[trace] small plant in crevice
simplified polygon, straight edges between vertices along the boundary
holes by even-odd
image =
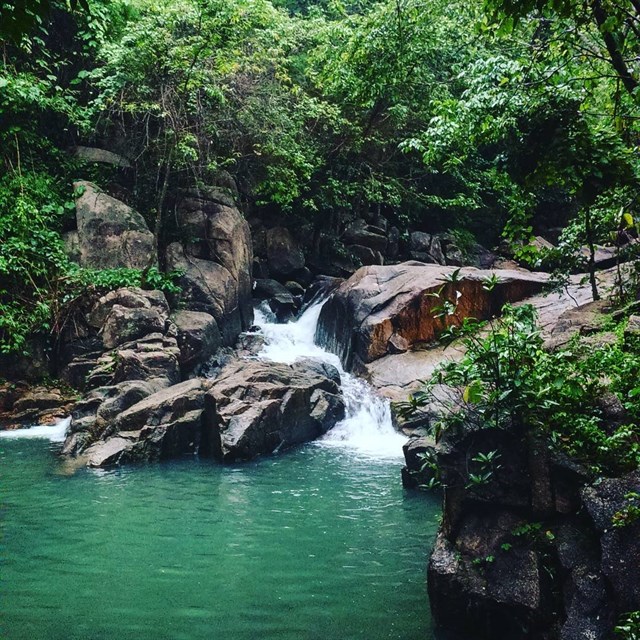
[[[469,489],[476,488],[486,485],[494,478],[495,472],[501,468],[501,465],[499,464],[500,454],[497,450],[492,450],[486,453],[479,453],[472,458],[470,468],[468,474],[468,481],[465,488]]]
[[[640,640],[640,611],[625,612],[621,615],[618,624],[614,627],[614,631],[620,638],[620,640]]]
[[[619,510],[614,513],[612,517],[612,527],[616,528],[620,528],[628,526],[640,519],[640,494],[636,492],[630,492],[625,495],[626,504]]]
[[[427,472],[430,477],[426,483],[420,483],[419,488],[429,490],[442,487],[441,474],[440,466],[437,461],[436,455],[434,450],[431,449],[424,452],[417,454],[417,456],[422,462],[420,469],[416,472],[412,472],[417,476],[422,476]]]

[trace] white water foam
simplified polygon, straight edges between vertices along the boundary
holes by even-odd
[[[353,450],[358,453],[377,458],[402,458],[402,446],[407,439],[393,429],[389,402],[379,397],[366,382],[344,371],[338,356],[330,353],[314,343],[315,331],[323,302],[319,302],[309,307],[298,320],[284,324],[275,324],[269,310],[262,308],[256,310],[255,323],[261,330],[266,339],[266,345],[258,355],[262,359],[290,364],[300,357],[314,357],[335,366],[340,372],[345,403],[346,417],[316,443],[320,446],[335,447]]]
[[[22,429],[8,430],[0,431],[0,438],[11,439],[46,439],[52,442],[63,442],[65,438],[67,430],[71,422],[71,417],[68,417],[53,425],[40,425]]]

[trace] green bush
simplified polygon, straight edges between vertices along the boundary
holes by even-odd
[[[492,322],[485,331],[472,323],[464,325],[468,332],[462,339],[466,353],[462,361],[443,364],[432,376],[423,389],[406,402],[397,405],[400,414],[411,414],[431,406],[440,407],[441,419],[433,426],[437,437],[443,429],[455,428],[465,422],[480,428],[494,428],[536,432],[545,436],[550,445],[589,465],[595,473],[616,474],[635,469],[640,463],[640,409],[636,399],[640,392],[637,373],[640,369],[640,348],[624,342],[621,324],[616,342],[594,346],[575,339],[567,348],[551,353],[544,350],[534,308],[526,305],[521,307],[506,306],[500,319]],[[614,393],[623,406],[627,414],[621,424],[608,422],[599,402],[604,392]],[[456,391],[453,400],[441,401],[434,393],[436,385],[445,385]]]

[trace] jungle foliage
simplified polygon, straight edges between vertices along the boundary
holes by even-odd
[[[60,234],[71,226],[74,178],[89,177],[106,184],[114,177],[108,170],[80,165],[67,151],[81,143],[119,151],[131,161],[132,170],[117,176],[164,246],[178,234],[170,211],[182,188],[235,181],[244,207],[254,215],[283,214],[310,233],[339,235],[350,219],[380,212],[401,229],[470,233],[489,246],[504,238],[515,255],[534,264],[541,258],[528,245],[531,235],[543,227],[571,228],[567,242],[592,246],[616,232],[626,213],[636,221],[638,113],[636,51],[638,44],[637,14],[631,2],[625,14],[606,2],[588,2],[591,11],[581,14],[581,3],[438,0],[178,0],[82,0],[25,0],[0,3],[2,59],[0,70],[0,290],[0,349],[17,350],[31,329],[45,325],[58,304],[71,268],[60,245]]]

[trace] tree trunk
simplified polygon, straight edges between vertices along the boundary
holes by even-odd
[[[590,207],[585,207],[585,230],[589,253],[588,267],[589,279],[591,285],[593,301],[601,299],[597,288],[597,283],[595,275],[595,247],[594,242]]]

